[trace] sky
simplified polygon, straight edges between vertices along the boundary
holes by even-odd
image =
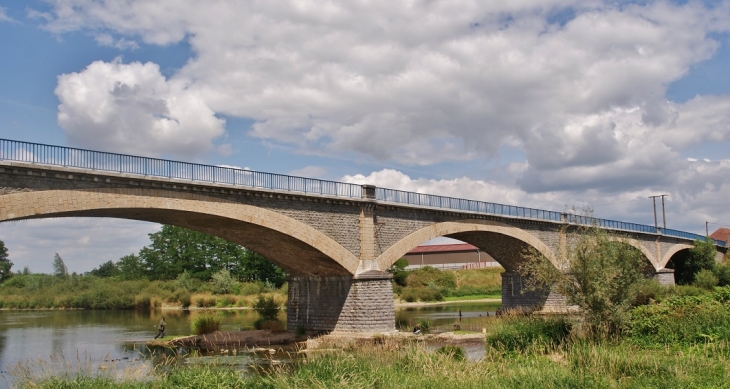
[[[497,2],[473,0],[350,1],[346,2],[312,1],[78,0],[0,1],[0,138],[247,168],[260,171],[358,183],[556,211],[591,208],[596,217],[653,225],[652,195],[666,194],[666,227],[701,234],[730,224],[730,1],[660,1],[528,0]],[[61,255],[70,271],[85,272],[107,261],[139,251],[159,225],[125,220],[69,218],[0,223],[0,239],[5,242],[16,272],[26,266],[33,272],[51,272],[54,253]]]

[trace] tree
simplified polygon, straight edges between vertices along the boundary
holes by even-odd
[[[675,267],[675,279],[676,283],[681,285],[692,284],[695,280],[697,273],[704,269],[705,270],[716,271],[717,265],[715,261],[716,255],[716,250],[713,242],[708,239],[705,241],[698,239],[694,241],[694,247],[673,257],[672,261]]]
[[[631,246],[622,238],[609,235],[605,230],[591,227],[580,230],[573,247],[568,250],[568,256],[559,263],[557,267],[535,250],[531,250],[524,257],[526,261],[519,271],[526,277],[529,289],[550,290],[566,296],[568,304],[578,306],[589,332],[595,335],[613,333],[623,330],[628,322],[630,309],[645,278],[643,274],[645,259],[640,251]]]
[[[53,261],[54,275],[61,277],[64,277],[68,276],[68,270],[64,262],[61,257],[58,253],[55,253]]]
[[[119,276],[120,272],[117,266],[114,262],[110,260],[104,263],[97,268],[95,268],[88,273],[91,275],[101,277],[108,277]]]
[[[220,271],[212,275],[212,279],[213,293],[218,294],[227,294],[232,292],[235,280],[231,277],[230,272],[226,269],[221,269]]]
[[[228,270],[233,277],[239,280],[262,281],[269,281],[279,288],[286,280],[286,273],[262,256],[239,245],[211,235],[170,225],[163,225],[161,231],[150,234],[151,244],[140,251],[139,257],[144,266],[144,271],[148,278],[166,280],[175,279],[185,271],[192,277],[204,281],[210,280],[213,275],[224,269]]]
[[[13,265],[13,263],[9,260],[8,255],[8,251],[3,241],[0,239],[0,283],[6,279],[10,276],[11,272],[10,270]]]
[[[405,269],[408,265],[408,261],[404,258],[399,258],[387,271],[393,275],[393,282],[398,285],[402,286],[406,286],[406,281],[408,273]]]

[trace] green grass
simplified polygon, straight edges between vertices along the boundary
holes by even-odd
[[[468,300],[491,299],[501,299],[501,294],[475,294],[477,295],[457,296],[449,296],[444,298],[444,301],[463,301]]]

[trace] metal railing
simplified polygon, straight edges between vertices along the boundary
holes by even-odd
[[[0,159],[22,162],[96,170],[139,175],[234,185],[238,186],[354,198],[362,198],[362,185],[253,171],[242,169],[207,165],[97,151],[0,139]]]
[[[396,203],[448,209],[514,217],[520,218],[553,221],[561,222],[561,213],[558,212],[536,209],[472,200],[411,192],[381,188],[375,188],[376,200]]]
[[[130,174],[234,185],[255,188],[277,190],[351,198],[361,198],[363,189],[361,185],[240,169],[105,152],[3,139],[0,139],[0,160],[6,160],[38,164],[51,165]],[[579,225],[594,226],[614,230],[658,234],[693,240],[697,239],[706,240],[705,236],[669,229],[658,229],[652,226],[576,215],[544,210],[487,202],[381,188],[375,188],[375,197],[378,201],[472,212],[526,219],[562,222]],[[715,241],[718,246],[726,247],[726,242]]]

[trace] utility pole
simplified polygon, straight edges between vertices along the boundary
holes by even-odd
[[[662,196],[661,194],[662,206],[663,225],[664,230],[666,230],[666,219],[665,214],[664,197],[669,195],[667,194],[663,194]]]
[[[659,229],[658,228],[657,218],[656,209],[656,197],[660,197],[655,195],[656,196],[650,196],[647,198],[651,198],[653,201],[653,210],[654,214],[655,228]]]
[[[708,223],[710,222],[706,221],[706,236],[709,236]]]

